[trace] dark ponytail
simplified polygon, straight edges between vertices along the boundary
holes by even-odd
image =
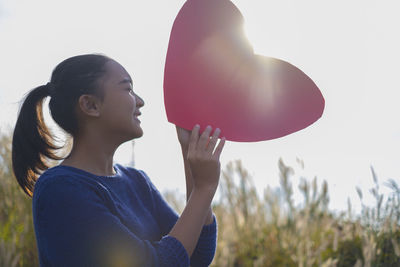
[[[52,117],[58,125],[73,137],[78,133],[78,124],[77,117],[75,113],[75,107],[79,98],[83,94],[94,94],[102,97],[102,92],[97,88],[99,87],[98,80],[105,74],[104,65],[110,60],[107,56],[90,54],[72,57],[61,62],[53,71],[50,83],[36,88],[30,91],[26,97],[20,109],[17,121],[14,130],[12,145],[12,163],[15,176],[19,184],[26,194],[32,197],[35,183],[41,173],[49,168],[49,159],[54,160],[64,159],[55,152],[63,147],[55,145],[55,140],[44,121],[43,112],[43,103],[46,97],[51,96],[49,106]]]
[[[55,151],[60,148],[55,146],[51,134],[44,122],[42,109],[44,99],[50,95],[49,89],[49,85],[44,85],[36,88],[29,92],[21,108],[14,131],[12,145],[12,158],[13,170],[19,184],[22,188],[29,196],[33,196],[33,190],[37,175],[48,168],[47,164],[43,156],[56,160],[62,159],[56,155]]]

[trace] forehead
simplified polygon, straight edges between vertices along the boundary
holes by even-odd
[[[126,79],[132,80],[129,74],[122,65],[121,65],[117,62],[113,60],[109,60],[105,65],[105,68],[106,72],[103,78],[104,78],[104,82],[109,83],[118,83],[123,80]]]

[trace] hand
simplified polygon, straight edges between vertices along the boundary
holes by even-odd
[[[194,189],[207,189],[216,190],[219,181],[220,171],[220,163],[219,159],[226,139],[223,137],[216,148],[215,147],[220,133],[220,129],[216,129],[210,139],[210,134],[212,130],[211,126],[207,126],[207,127],[199,138],[199,125],[196,125],[192,131],[189,139],[187,159],[192,173]]]
[[[183,150],[184,149],[186,151],[188,150],[190,135],[191,135],[191,131],[187,130],[176,125],[176,129],[179,142]]]

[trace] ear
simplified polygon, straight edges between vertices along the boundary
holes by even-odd
[[[93,117],[99,117],[100,115],[101,102],[99,98],[93,95],[82,95],[79,97],[78,104],[79,108],[81,112],[88,116]]]

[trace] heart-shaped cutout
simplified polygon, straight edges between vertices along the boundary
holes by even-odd
[[[168,121],[190,131],[196,123],[201,125],[201,132],[208,125],[221,128],[221,136],[225,136],[227,140],[245,142],[268,140],[281,137],[300,130],[312,124],[322,116],[325,103],[321,92],[312,80],[299,69],[285,61],[255,54],[244,33],[242,14],[234,4],[228,0],[187,0],[176,17],[171,33],[164,72],[164,100]]]

